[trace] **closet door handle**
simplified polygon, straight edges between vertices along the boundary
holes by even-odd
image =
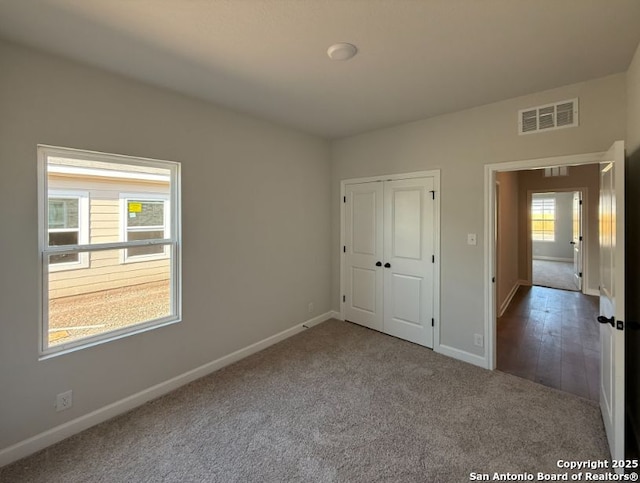
[[[387,263],[384,264],[385,269],[386,268],[390,268],[391,266],[391,264],[387,262]]]
[[[382,265],[381,261],[377,261],[375,265],[378,267],[382,266]]]
[[[604,324],[609,324],[613,327],[615,326],[614,324],[615,320],[614,317],[608,318],[604,316],[598,316],[597,319],[599,323]]]

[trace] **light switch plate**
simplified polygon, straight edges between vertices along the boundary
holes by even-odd
[[[477,245],[477,235],[475,234],[468,234],[467,237],[467,241],[468,245]]]

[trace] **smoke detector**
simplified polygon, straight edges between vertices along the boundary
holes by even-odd
[[[342,42],[331,45],[328,49],[327,52],[328,57],[332,60],[337,61],[345,61],[350,59],[355,56],[358,50],[356,46],[350,43]]]

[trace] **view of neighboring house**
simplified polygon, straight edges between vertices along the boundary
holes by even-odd
[[[170,247],[166,245],[150,245],[121,249],[87,252],[54,254],[49,256],[48,277],[49,311],[49,344],[54,345],[167,315],[169,309]],[[116,166],[112,164],[90,161],[63,159],[58,163],[50,160],[48,168],[48,246],[81,245],[159,239],[167,238],[169,231],[169,175],[161,168],[126,165]],[[95,311],[86,311],[79,317],[77,312],[80,305],[94,307]],[[106,318],[104,306],[110,307]]]

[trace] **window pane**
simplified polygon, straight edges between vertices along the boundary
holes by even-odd
[[[180,320],[180,265],[175,256],[178,246],[180,220],[169,218],[179,212],[179,163],[44,146],[38,146],[38,157],[44,178],[40,184],[39,197],[45,202],[39,208],[40,232],[44,237],[40,242],[45,263],[41,263],[44,292],[42,296],[42,354],[53,353],[72,347],[82,347],[86,344],[105,341],[114,337]],[[163,245],[132,247],[129,243],[152,239],[166,239]],[[83,250],[64,255],[57,252],[61,246],[69,249],[70,245],[87,247]],[[93,250],[97,244],[114,244],[117,248],[106,250]]]
[[[50,272],[48,276],[48,346],[55,346],[85,338],[123,329],[158,319],[171,316],[170,277],[170,258],[130,264],[121,264],[121,249],[87,253],[91,258],[90,268],[78,272]]]
[[[128,228],[152,228],[157,229],[171,223],[165,210],[169,205],[171,193],[171,170],[161,167],[98,161],[91,160],[89,153],[87,159],[70,158],[51,156],[47,158],[47,182],[49,202],[48,225],[49,229],[77,228],[80,232],[81,244],[91,244],[114,243],[123,241],[123,233]],[[128,201],[123,210],[121,204],[124,199]],[[84,193],[80,197],[75,193]]]
[[[532,240],[537,241],[555,241],[555,199],[549,197],[549,194],[543,195],[537,195],[533,194],[531,205],[531,220]]]
[[[76,198],[49,198],[48,207],[48,211],[49,229],[72,228],[78,228],[78,222],[79,200]]]
[[[159,245],[153,245],[151,246],[134,247],[127,249],[127,257],[133,257],[142,255],[163,254],[165,246]],[[153,239],[160,239],[164,238],[164,231],[134,231],[127,233],[127,241],[135,241]]]
[[[49,232],[49,246],[74,245],[78,244],[78,234],[77,230],[72,232]],[[79,257],[77,253],[73,254],[60,254],[52,255],[49,259],[50,264],[70,263],[79,262]]]
[[[153,201],[127,200],[127,226],[129,227],[164,226],[164,201]]]

